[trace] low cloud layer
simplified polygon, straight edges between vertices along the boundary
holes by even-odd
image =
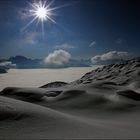
[[[60,50],[55,50],[54,52],[49,54],[44,60],[45,65],[46,64],[53,65],[62,65],[67,62],[68,62],[71,57],[70,53],[66,52],[68,51]]]
[[[98,63],[97,62],[110,60],[114,59],[118,59],[123,58],[129,55],[129,53],[127,52],[123,52],[119,51],[121,52],[117,51],[111,51],[109,52],[101,55],[97,55],[91,58],[91,62],[94,64]]]

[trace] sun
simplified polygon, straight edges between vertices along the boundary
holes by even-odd
[[[50,7],[52,3],[47,3],[47,1],[42,2],[42,1],[37,2],[39,3],[34,3],[32,4],[30,3],[32,9],[30,10],[30,14],[34,19],[33,20],[37,19],[39,21],[43,22],[48,20],[52,20],[50,21],[55,22],[52,18],[54,8],[52,8]]]
[[[41,20],[46,20],[47,16],[49,15],[47,11],[48,10],[43,7],[40,7],[36,10],[38,11],[35,11],[36,16]]]
[[[56,10],[70,5],[68,4],[61,5],[59,6],[53,7],[53,4],[54,0],[37,0],[39,1],[35,0],[37,1],[32,2],[34,3],[28,2],[29,6],[27,9],[25,9],[26,12],[28,17],[31,18],[31,21],[25,26],[21,29],[21,32],[25,31],[27,27],[28,27],[34,22],[38,23],[36,24],[41,23],[42,27],[42,32],[44,35],[44,22],[49,22],[49,21],[56,24],[56,22],[53,18],[53,16],[54,16],[58,15],[55,13],[55,9]]]
[[[37,21],[37,23],[41,22],[42,27],[42,31],[45,29],[43,29],[44,27],[44,22],[46,22],[50,21],[54,23],[56,23],[56,22],[52,17],[52,16],[57,14],[54,14],[54,11],[59,8],[61,8],[61,6],[59,7],[52,7],[53,1],[49,2],[45,0],[44,1],[40,0],[40,1],[32,3],[28,2],[29,6],[30,6],[29,9],[26,10],[28,14],[29,17],[32,17],[31,21],[23,28],[22,29],[21,31],[23,31],[28,27],[34,22]]]
[[[30,4],[32,8],[30,11],[31,16],[35,18],[33,19],[36,19],[42,22],[49,20],[53,21],[51,22],[55,22],[52,18],[53,12],[53,8],[49,7],[51,6],[51,3],[47,3],[47,1],[41,2],[43,1],[40,1],[37,3]]]

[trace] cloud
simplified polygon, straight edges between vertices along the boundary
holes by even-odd
[[[92,47],[96,45],[97,44],[96,41],[94,41],[90,43],[89,47]]]
[[[66,43],[61,45],[56,45],[56,47],[54,48],[59,49],[72,49],[76,47],[74,46]]]
[[[122,44],[123,42],[124,41],[120,38],[119,37],[116,41],[117,44]]]
[[[29,11],[28,13],[27,9],[20,9],[18,12],[19,18],[23,20],[27,19],[29,16]]]
[[[45,65],[46,64],[53,65],[62,65],[67,62],[68,62],[71,57],[70,53],[67,52],[63,50],[55,50],[54,52],[49,54],[44,60]]]
[[[33,45],[37,43],[37,41],[38,33],[36,32],[30,32],[29,34],[28,32],[24,38],[25,42],[31,45]]]
[[[97,55],[91,58],[91,62],[94,64],[100,61],[105,61],[109,60],[122,58],[128,56],[129,54],[130,53],[126,52],[121,51],[123,52],[119,51],[121,52],[117,51],[111,51],[109,52],[101,55]]]
[[[20,52],[17,52],[20,50],[17,50],[21,47],[37,46],[39,46],[37,45],[43,42],[39,42],[39,38],[40,36],[39,32],[27,32],[25,33],[20,35],[20,36],[9,39],[9,41],[5,42],[4,41],[4,45],[2,45],[7,47],[7,48],[12,46],[13,48],[12,52],[15,52],[16,50],[16,54]],[[9,53],[11,56],[11,52],[6,52]]]
[[[12,64],[12,62],[8,61],[4,61],[6,62],[1,62],[0,65],[0,67],[8,67],[9,68],[16,67],[16,64]]]

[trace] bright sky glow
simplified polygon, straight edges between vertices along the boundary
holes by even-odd
[[[49,12],[47,12],[47,10],[43,7],[39,7],[35,13],[37,17],[41,20],[45,20]]]
[[[33,18],[23,29],[22,31],[23,31],[34,22],[37,21],[37,23],[41,22],[42,24],[42,31],[45,29],[43,29],[44,27],[44,22],[49,21],[54,22],[52,23],[56,23],[54,19],[52,19],[52,15],[54,15],[53,11],[61,7],[52,7],[51,9],[51,6],[53,2],[52,0],[51,2],[45,1],[41,1],[41,0],[38,2],[30,3],[29,1],[30,9],[28,9],[29,13],[29,16]]]
[[[53,22],[56,22],[51,18],[53,13],[51,12],[55,9],[54,8],[50,8],[50,7],[52,3],[51,1],[51,3],[47,3],[47,1],[41,2],[43,1],[39,1],[39,3],[35,3],[31,4],[30,2],[30,4],[32,8],[30,11],[31,16],[35,17],[33,18],[36,19],[42,22],[49,20]]]

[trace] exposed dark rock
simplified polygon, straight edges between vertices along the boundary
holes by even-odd
[[[117,94],[131,99],[138,101],[140,101],[140,93],[136,92],[132,90],[124,90],[122,91],[118,91]]]
[[[55,82],[49,83],[40,87],[41,88],[50,88],[55,87],[53,88],[64,86],[68,84],[65,82],[57,81]]]
[[[4,69],[1,69],[0,67],[0,74],[2,73],[6,73],[8,72]]]

